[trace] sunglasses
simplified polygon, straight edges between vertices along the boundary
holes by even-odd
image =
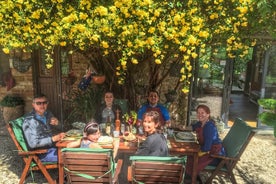
[[[40,102],[33,102],[37,105],[43,105],[41,104],[45,105],[48,104],[48,101],[44,101]]]

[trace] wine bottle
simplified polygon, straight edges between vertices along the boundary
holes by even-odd
[[[120,131],[121,123],[119,116],[119,111],[117,108],[116,112],[116,116],[115,125],[115,129],[116,131]]]

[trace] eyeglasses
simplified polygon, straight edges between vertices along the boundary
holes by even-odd
[[[48,104],[48,101],[44,101],[40,102],[33,102],[37,105],[43,105],[41,104],[45,105]]]

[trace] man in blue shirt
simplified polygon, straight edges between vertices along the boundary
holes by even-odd
[[[170,127],[171,125],[170,117],[169,112],[166,107],[158,103],[159,99],[159,95],[157,91],[153,90],[150,90],[148,94],[148,103],[144,104],[138,111],[137,118],[137,125],[140,126],[142,122],[143,116],[145,112],[153,111],[157,111],[159,113],[160,121],[160,125],[162,126],[166,126]]]
[[[48,101],[45,95],[39,94],[34,97],[32,102],[33,110],[29,113],[25,115],[24,120],[22,127],[27,144],[28,149],[32,150],[39,149],[48,149],[48,152],[39,156],[42,162],[57,162],[57,149],[54,144],[59,141],[65,137],[65,133],[60,133],[56,135],[52,135],[51,125],[57,126],[59,122],[53,115],[50,111],[47,111]]]

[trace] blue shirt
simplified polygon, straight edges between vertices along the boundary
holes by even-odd
[[[192,125],[192,129],[197,132],[198,140],[199,138],[199,143],[201,147],[201,151],[206,152],[210,151],[212,146],[213,145],[217,144],[221,144],[222,142],[219,136],[217,129],[215,125],[212,121],[207,121],[209,122],[206,122],[202,129],[202,134],[201,132],[200,134],[201,131],[200,131],[202,123],[200,122],[198,122]]]
[[[158,112],[160,117],[160,121],[161,125],[164,125],[166,121],[170,120],[169,110],[168,112],[167,108],[160,104],[158,104],[155,106],[154,107],[147,103],[148,104],[145,104],[138,110],[137,117],[138,120],[142,120],[143,118],[144,113],[149,111],[153,110]]]

